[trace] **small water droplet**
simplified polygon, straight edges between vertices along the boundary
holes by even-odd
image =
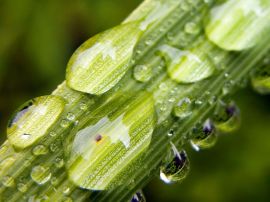
[[[187,175],[189,171],[189,160],[188,160],[186,152],[184,151],[179,152],[176,147],[172,144],[172,147],[173,153],[169,153],[171,154],[165,159],[165,162],[163,162],[161,167],[160,170],[160,179],[164,182],[168,184],[176,182],[181,182]]]
[[[178,103],[174,108],[174,115],[180,118],[180,119],[184,119],[188,117],[192,114],[192,103],[190,99],[188,98],[183,98],[183,99],[178,102]]]
[[[193,22],[188,22],[187,24],[186,22],[185,29],[184,27],[186,33],[191,34],[198,34],[200,31],[200,27],[197,23]]]
[[[61,148],[61,144],[59,140],[55,140],[55,142],[51,143],[50,148],[50,149],[52,152],[56,152]]]
[[[60,168],[64,166],[64,162],[63,158],[57,157],[55,160],[55,166],[58,168]]]
[[[170,129],[168,133],[168,136],[171,137],[174,135],[174,130],[172,129]]]
[[[59,181],[57,177],[52,177],[50,181],[51,181],[51,184],[55,186],[56,185],[60,182]]]
[[[53,131],[48,134],[52,137],[54,137],[58,134],[57,133]]]
[[[32,151],[33,154],[37,156],[40,155],[44,155],[48,153],[48,151],[47,147],[46,147],[43,145],[38,145],[34,147]]]
[[[68,195],[70,194],[71,190],[69,186],[64,186],[63,189],[63,194]]]
[[[61,127],[66,128],[69,126],[70,122],[68,120],[64,119],[63,119],[60,124]]]
[[[28,188],[26,184],[22,183],[18,183],[17,186],[17,188],[20,192],[25,193],[26,192]]]
[[[135,193],[130,201],[131,202],[146,202],[146,200],[141,190],[140,190]]]
[[[31,174],[31,177],[36,183],[41,185],[44,184],[49,181],[51,177],[51,173],[49,169],[49,168],[41,166],[42,165],[38,165],[34,167],[33,167],[30,176]]]
[[[67,120],[72,121],[76,118],[74,114],[70,112],[67,114]]]
[[[2,179],[2,184],[6,187],[13,187],[15,184],[14,178],[10,176],[4,176]]]
[[[266,67],[261,69],[261,70],[257,72],[253,75],[251,80],[253,88],[258,92],[262,94],[269,94],[270,92],[270,66],[266,66]]]
[[[81,103],[80,103],[79,107],[82,111],[86,111],[88,108],[87,104],[83,102]]]
[[[152,70],[149,66],[145,65],[138,65],[134,67],[134,78],[138,81],[142,82],[146,82],[150,80],[152,76]]]

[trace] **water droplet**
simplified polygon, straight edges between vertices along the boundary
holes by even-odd
[[[200,27],[197,23],[193,22],[188,22],[187,24],[186,22],[185,29],[184,27],[186,33],[191,34],[198,34],[200,31]]]
[[[192,103],[190,99],[188,98],[183,98],[183,99],[178,102],[178,103],[174,108],[174,115],[180,118],[180,119],[184,119],[188,117],[192,114]]]
[[[252,77],[252,85],[254,89],[258,92],[262,94],[269,94],[270,92],[270,66],[268,66],[255,73]]]
[[[36,98],[30,101],[23,105],[19,109],[12,117],[7,129],[7,133],[9,142],[16,147],[22,149],[31,145],[36,141],[46,134],[47,130],[54,124],[62,113],[64,109],[66,103],[63,99],[57,96],[49,95],[51,96],[45,96]]]
[[[131,202],[146,202],[146,200],[141,190],[140,190],[135,193],[130,201]]]
[[[115,186],[123,181],[119,181],[112,183],[112,180],[115,180],[113,176],[118,175],[124,168],[127,161],[132,161],[147,148],[151,141],[151,138],[155,122],[155,115],[154,102],[152,96],[146,92],[141,95],[137,95],[125,109],[120,111],[116,111],[114,116],[98,117],[87,125],[79,126],[78,129],[73,131],[76,135],[73,135],[74,139],[68,139],[64,146],[66,157],[65,165],[68,171],[70,180],[80,187],[95,190],[103,190],[110,186]],[[120,176],[124,177],[123,172]]]
[[[76,90],[83,92],[100,95],[106,92],[116,85],[125,74],[131,66],[130,64],[133,54],[133,50],[142,33],[140,29],[137,21],[133,21],[133,22],[122,24],[99,34],[91,38],[82,45],[72,56],[68,64],[67,73],[66,77],[68,86]]]
[[[56,185],[60,182],[59,181],[57,177],[52,177],[50,181],[51,181],[51,184],[55,186]]]
[[[142,82],[146,82],[150,80],[152,76],[152,70],[149,66],[143,65],[138,65],[134,67],[134,78],[138,81]]]
[[[64,166],[64,162],[63,158],[57,157],[55,160],[55,166],[58,168],[60,168]]]
[[[73,113],[69,112],[67,115],[67,120],[71,121],[75,120],[76,117],[75,116]]]
[[[196,136],[190,142],[192,147],[197,151],[201,150],[202,149],[206,149],[211,147],[214,146],[217,140],[217,137],[215,133],[215,128],[211,120],[209,119],[207,119],[203,125],[203,127],[201,128],[195,128],[195,130],[193,130],[193,136]]]
[[[79,106],[82,111],[86,111],[88,108],[87,104],[83,102],[82,104],[81,102]]]
[[[239,128],[240,122],[240,111],[236,105],[232,102],[228,104],[227,104],[223,102],[221,100],[217,106],[214,117],[214,124],[217,130],[222,133],[229,133],[234,131]]]
[[[58,134],[57,133],[53,131],[48,134],[52,137],[54,137]]]
[[[257,44],[260,39],[263,32],[269,27],[269,23],[270,15],[268,9],[270,4],[267,0],[263,3],[259,3],[262,1],[254,0],[240,0],[236,2],[233,0],[227,0],[223,4],[215,6],[211,9],[211,13],[209,21],[205,29],[207,35],[209,39],[220,47],[226,50],[233,50],[238,51],[249,48]],[[236,25],[238,28],[240,23],[240,28],[235,29]]]
[[[170,129],[168,133],[168,136],[171,137],[174,135],[174,130],[172,129]]]
[[[48,151],[47,147],[46,147],[43,145],[38,145],[34,147],[32,151],[34,155],[38,156],[39,155],[44,155],[48,153]]]
[[[175,81],[181,83],[193,83],[211,77],[215,70],[215,66],[211,62],[207,56],[206,57],[204,49],[203,44],[198,44],[198,46],[188,51],[186,50],[184,51],[168,45],[163,45],[159,47],[157,54],[162,56],[166,60],[167,66],[167,70],[170,77]]]
[[[2,184],[6,187],[13,187],[15,184],[14,178],[10,176],[4,176],[2,179]]]
[[[42,165],[38,165],[38,166],[33,167],[31,173],[31,177],[36,183],[41,185],[44,184],[49,181],[51,177],[51,173],[49,169],[49,168],[41,166]]]
[[[26,184],[22,183],[18,183],[17,186],[17,188],[20,192],[25,193],[26,192],[28,188]]]
[[[168,184],[177,182],[181,182],[187,175],[189,171],[189,160],[188,160],[186,152],[184,151],[179,152],[176,147],[172,144],[172,151],[174,152],[169,154],[169,155],[162,164],[161,168],[160,169],[160,179],[164,182]]]
[[[59,151],[60,147],[61,149],[61,142],[59,140],[55,140],[55,142],[51,143],[50,148],[50,149],[52,152],[56,152]]]
[[[69,186],[64,186],[63,189],[63,194],[68,195],[70,194],[71,190]]]

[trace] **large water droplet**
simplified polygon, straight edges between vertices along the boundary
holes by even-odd
[[[144,196],[142,191],[140,190],[136,192],[131,199],[130,202],[146,202],[146,200]]]
[[[206,33],[209,39],[222,48],[228,50],[242,50],[254,46],[260,39],[262,33],[269,25],[270,14],[269,10],[270,2],[261,0],[229,0],[224,3],[213,8],[212,7],[210,19],[206,27]]]
[[[174,112],[175,116],[179,117],[180,119],[184,119],[191,115],[192,113],[192,103],[190,99],[188,98],[184,98],[180,100],[174,108]]]
[[[229,133],[234,131],[239,128],[240,122],[240,111],[236,105],[232,102],[228,104],[227,104],[223,102],[221,100],[217,106],[214,117],[214,123],[215,127],[219,132],[224,133]]]
[[[176,147],[172,144],[172,149],[173,153],[170,153],[163,163],[160,169],[160,179],[166,183],[169,184],[169,183],[180,182],[186,177],[189,171],[190,166],[189,165],[189,160],[188,160],[186,152],[184,151],[179,152]]]
[[[254,89],[258,92],[262,94],[269,94],[270,92],[270,66],[267,66],[258,72],[254,75],[252,77],[252,85]]]
[[[170,77],[177,82],[182,83],[193,83],[205,79],[209,77],[213,74],[215,70],[215,66],[210,62],[209,58],[205,55],[203,50],[199,46],[189,51],[185,50],[181,50],[171,46],[167,45],[162,45],[159,49],[158,54],[165,58],[167,65],[167,70]]]
[[[154,102],[150,94],[146,93],[132,100],[130,104],[126,108],[122,108],[113,115],[100,117],[99,116],[94,120],[83,126],[79,125],[80,130],[74,131],[75,135],[75,138],[69,138],[66,144],[65,151],[67,158],[66,166],[68,171],[70,180],[80,187],[95,190],[102,190],[115,185],[119,184],[119,180],[113,183],[115,176],[121,173],[121,177],[125,177],[123,173],[128,165],[149,146],[155,122]],[[111,105],[109,102],[107,107],[109,107]]]
[[[72,56],[68,64],[67,73],[66,77],[68,86],[76,90],[92,94],[96,94],[99,95],[109,90],[117,84],[131,66],[130,63],[133,54],[133,50],[142,32],[139,28],[139,25],[137,21],[120,25],[97,35],[91,38],[82,45]]]
[[[195,137],[190,142],[192,147],[197,151],[198,151],[201,149],[206,149],[211,147],[214,146],[217,140],[217,137],[215,133],[215,128],[211,120],[209,119],[207,119],[203,125],[201,129],[201,127],[197,128],[194,129],[193,134]]]
[[[49,168],[39,165],[34,167],[33,166],[31,173],[31,177],[36,183],[41,185],[44,184],[49,181],[51,177],[51,173]]]
[[[65,101],[61,98],[57,96],[49,95],[51,96],[44,96],[36,98],[30,101],[23,105],[19,109],[12,117],[9,123],[7,130],[7,137],[11,144],[18,148],[24,148],[29,146],[46,134],[47,130],[55,123],[63,111],[65,106]]]

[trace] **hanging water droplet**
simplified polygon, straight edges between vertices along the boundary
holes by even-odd
[[[72,113],[70,111],[67,115],[67,120],[71,121],[75,120],[76,116]]]
[[[215,6],[211,9],[211,13],[209,21],[205,29],[207,35],[209,39],[220,47],[226,50],[234,50],[238,51],[249,48],[257,44],[260,39],[263,32],[269,28],[269,22],[270,16],[269,11],[270,1],[250,0],[229,0],[220,5]]]
[[[207,119],[203,125],[203,127],[195,128],[195,130],[193,130],[193,136],[196,136],[190,142],[192,147],[197,151],[198,151],[202,149],[206,149],[211,147],[214,146],[217,140],[217,137],[215,133],[215,128],[211,120],[209,119]]]
[[[258,92],[262,94],[269,94],[270,92],[270,66],[268,66],[262,69],[258,72],[252,76],[252,85],[254,89]]]
[[[134,67],[134,78],[138,81],[142,82],[146,82],[150,80],[152,76],[152,70],[149,66],[145,65],[138,65]]]
[[[38,165],[34,167],[33,167],[30,175],[33,180],[34,181],[38,184],[40,185],[44,184],[49,181],[51,177],[51,173],[49,169],[49,168],[41,166],[42,165]]]
[[[13,187],[15,184],[14,178],[10,176],[4,176],[2,179],[2,184],[6,187]]]
[[[187,157],[187,155],[185,151],[178,152],[178,151],[174,145],[172,143],[172,147],[173,153],[169,155],[163,163],[160,169],[160,179],[166,183],[169,184],[169,183],[180,182],[186,177],[189,171],[190,166],[189,165],[189,161]]]
[[[215,66],[211,62],[204,52],[204,44],[198,44],[197,48],[187,51],[188,50],[183,51],[174,47],[167,45],[162,45],[158,50],[158,54],[165,58],[167,65],[167,70],[170,77],[177,82],[182,83],[193,83],[207,78],[213,75],[215,70]]]
[[[119,109],[121,111],[116,111],[114,116],[99,116],[87,125],[83,120],[84,126],[79,125],[78,130],[74,130],[75,135],[68,139],[64,146],[66,157],[65,165],[68,171],[69,178],[74,184],[83,188],[94,190],[103,190],[108,188],[108,186],[115,186],[124,182],[120,181],[114,182],[115,178],[113,176],[117,175],[125,169],[126,161],[135,161],[137,156],[141,154],[147,148],[150,143],[153,130],[156,119],[155,118],[154,102],[152,97],[149,93],[144,93],[136,96],[127,107]],[[124,172],[120,174],[124,178]],[[111,106],[109,102],[107,106]],[[89,117],[84,118],[89,119]]]
[[[192,103],[190,99],[188,98],[183,98],[183,99],[178,102],[178,103],[174,108],[174,115],[180,118],[180,119],[184,119],[188,117],[192,114]]]
[[[39,155],[44,155],[48,153],[48,151],[47,147],[46,147],[43,145],[38,145],[34,147],[32,151],[34,155],[38,156]]]
[[[221,100],[217,106],[214,117],[214,123],[215,127],[219,132],[224,133],[229,133],[234,131],[239,128],[240,122],[240,111],[236,105],[232,102],[228,104],[227,104],[223,102]]]
[[[106,92],[116,85],[125,74],[131,66],[130,64],[133,54],[133,50],[142,33],[142,32],[139,28],[139,23],[136,21],[133,22],[122,24],[97,35],[91,38],[87,41],[74,53],[69,62],[68,65],[66,77],[68,86],[76,90],[87,93],[100,95]]]
[[[142,191],[140,190],[135,193],[130,201],[131,202],[146,202],[146,200],[144,196]]]
[[[57,96],[49,95],[51,96],[45,96],[36,98],[28,102],[21,107],[19,109],[12,117],[9,123],[7,130],[7,136],[10,143],[16,147],[22,149],[31,145],[36,141],[46,134],[47,130],[54,124],[62,113],[64,109],[66,103],[63,99]]]

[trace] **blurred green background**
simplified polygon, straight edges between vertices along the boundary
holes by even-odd
[[[0,135],[0,142],[5,139],[5,127],[11,114],[19,105],[32,98],[37,96],[49,94],[65,78],[65,67],[70,56],[79,45],[91,36],[101,31],[118,24],[142,1],[138,0],[37,0],[0,0]],[[191,171],[187,179],[182,184],[166,185],[157,179],[152,181],[144,190],[148,201],[163,202],[209,202],[270,201],[270,96],[261,96],[255,93],[249,88],[238,93],[235,98],[241,110],[242,116],[242,127],[234,134],[222,136],[215,147],[206,151],[196,152],[188,150],[191,162]]]

